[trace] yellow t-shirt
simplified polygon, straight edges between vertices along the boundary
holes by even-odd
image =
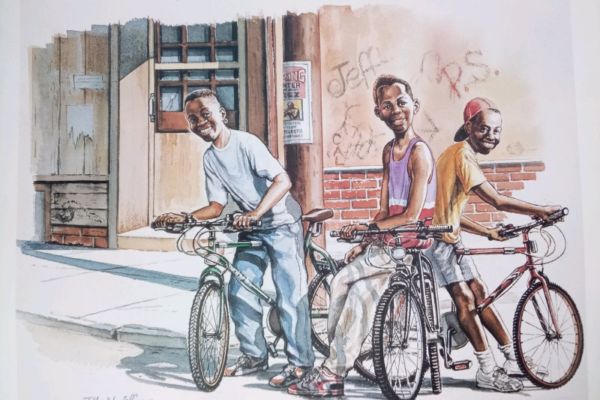
[[[451,146],[440,156],[436,164],[437,174],[437,189],[433,222],[434,225],[451,225],[455,228],[452,233],[442,233],[442,241],[454,244],[460,241],[460,218],[468,200],[471,189],[480,185],[487,180],[484,174],[479,167],[473,149],[465,140]]]

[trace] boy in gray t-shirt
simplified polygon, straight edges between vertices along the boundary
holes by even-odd
[[[310,331],[310,322],[307,295],[307,276],[305,268],[300,206],[289,193],[291,183],[284,169],[257,137],[248,133],[227,128],[225,112],[211,90],[200,90],[190,93],[185,100],[185,111],[191,132],[213,145],[205,152],[203,161],[209,205],[193,212],[192,216],[199,220],[215,218],[221,214],[229,195],[243,212],[235,217],[234,226],[239,229],[249,229],[251,220],[262,220],[262,226],[251,231],[241,232],[238,238],[243,241],[256,240],[263,242],[263,246],[258,248],[240,248],[235,251],[234,266],[256,285],[261,287],[265,270],[270,261],[277,294],[278,310],[286,341],[285,350],[289,363],[280,374],[272,378],[268,384],[275,387],[286,387],[300,380],[312,368],[314,361]],[[236,336],[240,342],[241,356],[234,365],[226,367],[225,376],[240,376],[268,368],[266,342],[263,335],[262,318],[262,308],[258,298],[241,286],[237,280],[231,279],[229,285],[229,303]],[[184,215],[169,213],[158,217],[155,222],[157,226],[185,221]]]

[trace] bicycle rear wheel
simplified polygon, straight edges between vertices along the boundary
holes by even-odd
[[[415,296],[402,287],[391,287],[385,291],[377,307],[373,328],[373,356],[376,379],[385,397],[391,400],[413,400],[418,394],[423,380],[425,369],[425,358],[426,340],[424,320]]]
[[[548,283],[549,294],[556,316],[560,331],[560,335],[556,334],[548,303],[541,283],[537,282],[525,292],[518,304],[513,323],[513,340],[515,352],[520,369],[531,382],[537,386],[544,388],[553,389],[563,386],[574,376],[581,362],[584,347],[583,328],[580,316],[576,306],[569,294],[559,286],[553,283]]]
[[[191,372],[198,389],[209,392],[215,390],[219,385],[224,375],[229,345],[229,316],[228,305],[221,293],[222,289],[215,281],[207,281],[200,287],[195,297],[192,307],[189,324],[188,339],[188,350]]]
[[[319,272],[313,279],[308,290],[309,306],[311,321],[311,334],[313,347],[327,358],[329,355],[329,346],[327,322],[328,321],[330,301],[330,286],[333,276],[330,272]]]

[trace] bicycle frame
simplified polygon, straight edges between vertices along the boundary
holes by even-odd
[[[312,239],[320,235],[322,231],[323,222],[318,222],[316,223],[310,223],[306,232],[304,239],[304,245],[305,253],[308,253],[313,266],[314,266],[315,270],[320,272],[325,271],[329,268],[334,276],[337,274],[338,270],[337,266],[327,251],[314,243]],[[317,260],[316,254],[319,254],[322,258],[321,260]]]
[[[547,285],[547,278],[541,273],[536,270],[533,259],[530,252],[534,243],[529,240],[529,231],[522,232],[524,247],[518,247],[484,248],[472,249],[464,248],[455,250],[456,255],[460,257],[467,255],[497,255],[524,254],[526,257],[526,263],[515,269],[492,293],[477,306],[478,313],[482,312],[500,297],[512,288],[519,280],[525,272],[529,271],[530,275],[528,283],[528,287],[532,286],[537,279],[541,282],[546,300],[548,304],[555,331],[555,335],[560,336],[560,330],[555,311],[549,293]],[[542,326],[546,329],[548,325],[538,306],[536,299],[533,299],[534,308]]]

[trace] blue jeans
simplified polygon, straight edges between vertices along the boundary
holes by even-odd
[[[307,293],[308,289],[303,242],[303,232],[301,222],[266,230],[240,233],[239,241],[259,240],[263,243],[262,247],[237,249],[233,264],[241,272],[256,286],[262,287],[264,273],[270,260],[272,275],[276,290],[276,299],[281,323],[286,341],[284,349],[290,363],[296,366],[312,367],[314,363],[314,356],[311,339],[311,327]],[[262,307],[258,298],[242,287],[236,279],[232,278],[229,284],[229,302],[236,336],[240,343],[241,352],[254,357],[266,358],[268,354],[262,326]]]

